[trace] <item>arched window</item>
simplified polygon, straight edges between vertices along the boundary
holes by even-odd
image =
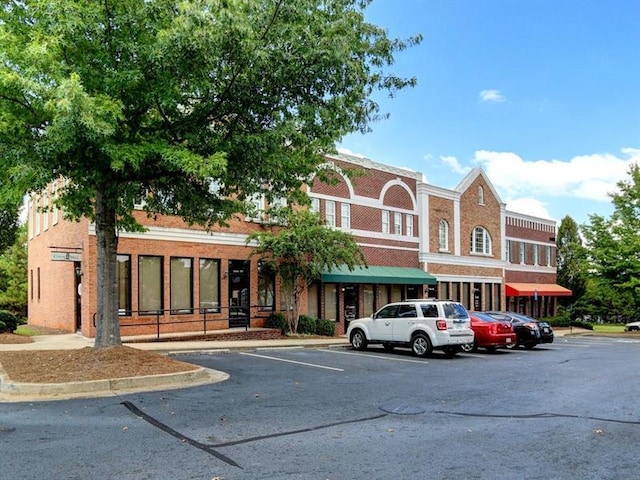
[[[484,199],[484,190],[482,186],[478,186],[477,193],[478,191],[478,203],[479,205],[483,205],[485,204]]]
[[[440,251],[449,251],[448,242],[449,236],[448,234],[449,226],[447,221],[443,219],[439,222],[438,243],[438,247]]]
[[[490,255],[492,250],[491,247],[491,239],[489,233],[484,227],[476,226],[471,235],[471,253]]]

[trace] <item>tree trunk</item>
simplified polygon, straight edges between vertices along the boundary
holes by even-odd
[[[100,348],[121,345],[121,341],[118,310],[117,259],[116,211],[109,206],[109,199],[106,192],[108,188],[105,184],[97,186],[96,192],[96,216],[95,225],[97,241],[97,308],[96,327],[95,348]]]

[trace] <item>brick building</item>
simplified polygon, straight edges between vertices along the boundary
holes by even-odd
[[[336,331],[343,334],[351,318],[367,315],[390,301],[430,296],[459,300],[471,310],[512,308],[533,313],[553,313],[555,296],[567,293],[555,285],[555,222],[508,212],[482,169],[474,169],[452,191],[431,185],[422,181],[422,174],[347,154],[327,155],[326,164],[335,171],[336,182],[326,183],[317,178],[307,186],[312,209],[320,213],[329,226],[351,232],[365,253],[369,267],[349,271],[343,268],[323,273],[321,279],[310,286],[301,311],[315,317],[336,321]],[[187,225],[176,217],[149,218],[142,210],[134,212],[139,222],[148,229],[143,233],[120,233],[118,247],[118,285],[122,335],[179,331],[212,331],[237,326],[262,327],[269,315],[282,309],[275,277],[261,271],[258,259],[249,257],[253,246],[245,244],[248,234],[262,227],[262,218],[234,218],[226,228],[218,227],[209,232]],[[96,242],[93,226],[89,221],[69,222],[57,210],[49,207],[61,185],[51,185],[49,189],[29,201],[29,323],[67,331],[80,331],[89,338],[95,335],[93,320],[96,312]],[[524,248],[525,262],[513,262],[513,250]],[[264,199],[255,198],[256,207],[263,208]]]

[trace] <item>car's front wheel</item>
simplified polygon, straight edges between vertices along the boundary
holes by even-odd
[[[432,351],[432,347],[431,343],[429,339],[426,335],[422,333],[418,333],[412,338],[411,343],[411,349],[414,354],[419,357],[424,357],[429,355]]]
[[[365,335],[362,330],[354,330],[351,335],[350,342],[353,348],[357,350],[362,350],[366,349],[367,345],[367,340]]]

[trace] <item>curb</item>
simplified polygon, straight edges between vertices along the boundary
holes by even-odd
[[[226,373],[202,367],[195,370],[166,374],[87,381],[59,383],[41,383],[43,384],[14,382],[7,380],[6,373],[0,370],[0,401],[22,401],[35,400],[39,401],[74,398],[87,398],[147,391],[176,389],[215,383],[227,380],[230,376]]]

